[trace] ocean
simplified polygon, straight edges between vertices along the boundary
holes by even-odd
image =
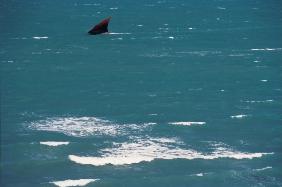
[[[282,2],[278,0],[143,0],[136,1],[91,0],[1,0],[0,9],[1,118],[1,187],[84,186],[103,187],[186,187],[191,186],[207,187],[282,186]],[[93,26],[108,16],[112,17],[109,26],[110,33],[95,36],[86,34]]]

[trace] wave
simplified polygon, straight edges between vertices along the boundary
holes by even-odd
[[[109,136],[132,135],[135,133],[139,133],[148,130],[151,126],[157,124],[155,123],[133,124],[120,124],[106,120],[101,119],[94,117],[65,117],[67,118],[59,117],[55,117],[53,118],[48,118],[44,120],[41,120],[33,122],[28,125],[28,128],[35,130],[43,131],[56,132],[62,133],[69,136],[79,137],[83,137],[96,135],[100,136],[104,135]]]
[[[269,166],[262,168],[258,169],[254,169],[254,171],[261,171],[269,169],[273,169],[272,168],[271,166]]]
[[[89,3],[85,3],[80,5],[87,6],[100,6],[102,4],[96,3],[92,3],[94,4]]]
[[[273,51],[282,50],[282,48],[253,48],[255,49],[251,49],[251,51]]]
[[[132,33],[117,33],[111,32],[107,34],[114,35],[130,35]]]
[[[266,100],[250,100],[242,101],[240,102],[253,103],[269,103],[275,101],[273,99],[270,99]]]
[[[239,119],[245,118],[249,116],[250,115],[241,114],[239,115],[237,115],[229,116],[234,119],[234,118]]]
[[[205,122],[193,122],[187,121],[189,122],[169,122],[169,124],[174,125],[186,126],[197,125],[203,125],[207,123]]]
[[[262,157],[263,155],[274,154],[272,153],[251,153],[235,151],[223,144],[219,144],[215,147],[213,151],[209,153],[205,153],[199,152],[195,150],[189,149],[183,149],[178,146],[182,143],[174,139],[166,139],[165,141],[162,139],[154,139],[147,137],[147,139],[139,139],[132,142],[128,142],[116,144],[117,147],[112,148],[108,148],[101,150],[101,157],[80,156],[74,155],[69,155],[69,159],[74,162],[79,164],[88,165],[101,166],[109,164],[114,165],[125,165],[138,163],[143,162],[150,162],[156,159],[162,159],[166,160],[177,159],[186,159],[190,160],[195,159],[206,159],[208,160],[221,158],[242,159],[250,159]]]
[[[220,55],[224,52],[216,50],[214,51],[181,51],[175,52],[179,54],[183,54],[194,55],[199,56],[203,57],[201,56],[214,55]]]
[[[204,173],[198,173],[196,174],[192,174],[189,176],[196,176],[200,177],[204,176]]]
[[[54,146],[67,145],[70,143],[68,142],[61,142],[51,141],[47,141],[45,142],[41,142],[39,143],[43,145]]]
[[[78,180],[69,180],[59,181],[49,182],[51,183],[57,185],[55,186],[64,187],[79,186],[84,186],[92,182],[99,180],[100,179],[80,179]]]
[[[122,40],[124,39],[120,37],[118,38],[110,39],[113,40]]]
[[[48,39],[48,37],[46,36],[34,36],[33,39],[38,39],[36,40],[43,39]]]

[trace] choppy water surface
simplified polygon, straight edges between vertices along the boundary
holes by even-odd
[[[35,1],[4,0],[0,5],[1,117],[1,186],[17,187],[45,186],[179,186],[282,186],[282,117],[282,75],[281,71],[282,49],[282,14],[280,1],[227,0],[197,1],[172,0],[150,1],[91,1],[87,0]],[[87,35],[87,31],[96,23],[108,16],[112,16],[108,34],[93,36]]]

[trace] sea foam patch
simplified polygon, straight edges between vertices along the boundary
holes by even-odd
[[[230,116],[230,118],[235,119],[240,119],[245,118],[250,116],[251,115],[242,114],[238,114],[240,115],[236,115]]]
[[[67,118],[59,117],[52,118],[48,118],[44,120],[41,120],[33,122],[28,125],[28,128],[35,130],[44,131],[55,132],[62,133],[69,136],[82,137],[95,135],[102,136],[100,135],[107,136],[117,136],[131,134],[129,135],[134,135],[134,133],[139,133],[150,129],[151,126],[155,125],[155,123],[131,124],[120,124],[110,121],[93,117],[65,117]]]
[[[46,120],[42,120],[34,122],[32,122],[29,126],[29,128],[36,130],[45,131],[58,132],[71,136],[81,137],[95,134],[98,135],[109,135],[113,136],[117,134],[118,130],[113,124],[108,121],[93,117],[77,117],[79,118],[72,117],[64,118],[57,117],[53,118],[47,118]]]
[[[258,169],[254,169],[254,171],[263,171],[268,169],[272,169],[272,167],[270,166],[269,166],[262,168]]]
[[[275,51],[282,50],[282,48],[255,48],[251,49],[251,51]]]
[[[185,122],[169,122],[169,124],[173,125],[186,126],[199,125],[203,125],[207,123],[205,122],[198,122],[189,121]]]
[[[251,103],[270,103],[274,101],[273,99],[270,99],[266,100],[250,100],[242,101],[240,102]]]
[[[36,40],[44,39],[48,39],[48,36],[34,36],[33,39],[38,39]]]
[[[114,165],[124,165],[137,163],[144,162],[150,162],[156,159],[162,159],[166,160],[177,159],[186,159],[190,160],[195,159],[210,159],[226,158],[239,159],[249,159],[258,158],[268,154],[274,154],[272,153],[251,153],[236,151],[223,144],[218,144],[219,146],[215,146],[212,152],[208,153],[204,153],[191,149],[184,149],[180,147],[181,142],[171,139],[173,140],[166,139],[165,141],[162,139],[151,138],[147,137],[146,139],[139,139],[133,142],[128,142],[116,144],[117,147],[112,148],[108,148],[101,150],[101,156],[97,157],[70,155],[69,154],[69,159],[74,162],[79,164],[88,165],[101,166],[109,164]]]
[[[130,35],[132,33],[117,33],[111,32],[107,34],[114,35]]]
[[[98,179],[81,179],[77,180],[69,180],[59,181],[49,182],[57,186],[62,187],[80,186],[84,186],[95,181],[100,180]]]
[[[50,146],[54,146],[67,145],[70,143],[68,142],[61,142],[51,141],[48,141],[44,142],[40,142],[40,144]]]

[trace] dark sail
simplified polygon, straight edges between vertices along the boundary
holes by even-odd
[[[92,35],[95,35],[104,33],[108,32],[108,25],[110,21],[111,17],[108,18],[103,20],[98,24],[93,27],[88,33]]]

